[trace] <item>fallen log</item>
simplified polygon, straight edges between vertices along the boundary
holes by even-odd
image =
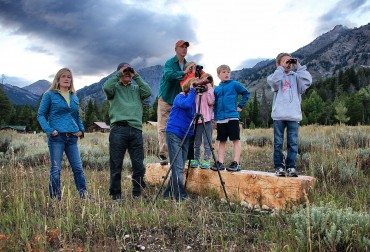
[[[307,192],[313,188],[316,179],[310,176],[288,177],[277,177],[275,173],[246,170],[239,172],[235,172],[221,171],[222,178],[225,183],[225,187],[228,197],[231,202],[242,202],[251,208],[264,209],[284,209],[305,202],[305,196]],[[207,196],[215,195],[220,199],[225,198],[224,192],[221,185],[220,179],[217,172],[210,170],[195,168],[190,168],[187,184],[187,191],[200,195]],[[169,168],[168,165],[162,166],[158,163],[150,163],[146,165],[146,173],[145,177],[146,181],[149,185],[160,185]],[[184,178],[187,171],[185,167]]]

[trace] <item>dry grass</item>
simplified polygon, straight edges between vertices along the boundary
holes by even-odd
[[[0,250],[9,251],[25,250],[30,251],[139,251],[145,247],[145,251],[309,251],[368,251],[370,247],[369,185],[370,145],[370,126],[349,127],[345,126],[305,126],[300,129],[300,154],[298,158],[298,169],[302,174],[314,176],[319,180],[311,196],[312,201],[304,207],[285,212],[254,212],[239,205],[234,205],[232,209],[215,198],[202,198],[191,194],[192,200],[182,204],[159,200],[153,206],[150,201],[156,194],[158,188],[150,187],[145,191],[145,197],[138,199],[131,199],[131,181],[125,178],[122,182],[124,200],[120,202],[111,201],[108,194],[109,174],[108,134],[99,133],[89,134],[79,142],[89,191],[97,198],[95,202],[80,200],[76,191],[72,173],[65,161],[62,173],[63,199],[60,203],[49,198],[47,187],[49,172],[49,165],[47,144],[45,134],[23,135],[10,132],[2,133],[0,139]],[[242,169],[272,171],[272,129],[241,130],[242,148]],[[158,146],[155,127],[144,126],[145,162],[157,162],[156,154]],[[228,144],[226,155],[226,162],[231,161],[232,153],[232,145]],[[126,154],[124,177],[129,174],[130,162]]]

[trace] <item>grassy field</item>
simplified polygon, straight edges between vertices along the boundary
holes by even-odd
[[[148,187],[143,198],[137,199],[131,198],[131,181],[125,177],[130,174],[130,162],[127,153],[124,163],[123,200],[119,202],[111,201],[108,194],[109,173],[108,134],[98,133],[88,133],[79,143],[88,189],[95,198],[95,202],[79,199],[68,162],[64,162],[62,173],[63,198],[60,202],[49,198],[47,186],[49,177],[49,160],[46,135],[42,134],[28,135],[11,132],[0,132],[0,251],[206,251],[370,251],[370,188],[370,126],[305,126],[300,129],[299,155],[297,161],[299,174],[317,177],[317,183],[310,196],[310,200],[306,205],[284,211],[270,211],[258,212],[236,204],[230,209],[228,205],[213,197],[205,198],[190,194],[191,200],[179,204],[159,198],[154,206],[151,201],[158,191],[158,187]],[[272,171],[272,129],[255,129],[241,131],[242,151],[241,165],[243,169],[251,170]],[[143,132],[145,144],[145,163],[159,162],[155,155],[158,145],[155,128],[146,125]],[[226,163],[232,161],[232,145],[228,144]]]

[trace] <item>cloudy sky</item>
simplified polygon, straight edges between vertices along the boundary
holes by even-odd
[[[256,1],[240,0],[189,0],[183,1],[173,0],[13,0],[0,0],[0,69],[1,81],[15,85],[24,86],[41,79],[52,81],[54,75],[62,67],[70,67],[74,74],[76,88],[78,89],[96,82],[114,71],[119,62],[128,62],[138,69],[159,64],[163,65],[166,60],[174,55],[174,43],[181,38],[190,42],[187,58],[201,64],[207,72],[216,75],[215,70],[220,64],[228,64],[234,70],[250,67],[262,59],[272,59],[280,52],[293,52],[311,42],[318,36],[331,30],[336,25],[343,25],[349,28],[359,27],[370,22],[370,0],[309,0],[305,1],[287,0],[260,0]]]

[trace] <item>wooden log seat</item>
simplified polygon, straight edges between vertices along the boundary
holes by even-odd
[[[275,173],[247,170],[243,170],[240,172],[235,172],[221,171],[222,178],[225,183],[226,192],[230,202],[240,202],[247,205],[249,208],[266,209],[284,209],[305,202],[306,198],[306,193],[313,188],[316,179],[310,176],[288,177],[277,177]],[[190,168],[187,184],[187,190],[196,194],[206,196],[215,195],[221,199],[225,199],[225,195],[221,185],[220,179],[217,171],[208,170],[197,168]],[[150,163],[146,165],[146,173],[145,177],[146,181],[149,185],[160,185],[169,168],[168,165],[162,166],[158,163]],[[184,174],[184,181],[185,179],[187,170],[186,166]],[[167,180],[164,185],[167,184]]]

